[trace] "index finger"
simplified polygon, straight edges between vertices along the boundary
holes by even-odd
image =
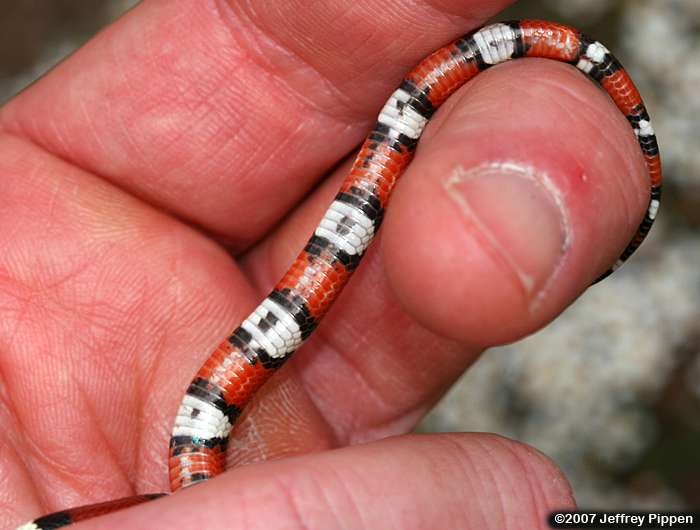
[[[257,239],[309,190],[313,183],[358,143],[389,90],[410,66],[435,47],[468,30],[502,8],[509,0],[460,0],[443,7],[439,2],[399,0],[390,10],[380,0],[365,0],[349,4],[341,0],[318,3],[199,0],[159,1],[145,1],[44,78],[7,105],[0,114],[0,127],[25,137],[49,151],[227,239],[240,248]]]

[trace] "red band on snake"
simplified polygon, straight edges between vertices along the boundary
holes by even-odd
[[[522,20],[488,25],[459,38],[430,55],[409,72],[384,106],[335,198],[304,248],[281,280],[262,302],[214,351],[197,373],[185,394],[175,419],[169,449],[169,475],[172,492],[216,476],[225,470],[225,456],[229,434],[239,415],[254,394],[282,364],[290,358],[317,326],[351,276],[380,226],[393,187],[410,162],[418,141],[431,116],[450,95],[481,71],[508,60],[526,57],[547,58],[572,64],[600,84],[629,122],[641,149],[650,176],[650,195],[648,208],[637,232],[618,260],[599,280],[620,266],[640,245],[651,228],[658,210],[661,192],[662,170],[656,137],[640,94],[622,65],[602,44],[565,25],[537,20]],[[22,530],[50,530],[147,501],[164,494],[153,494],[128,498],[54,513],[22,526]]]

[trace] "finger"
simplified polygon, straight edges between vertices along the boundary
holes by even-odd
[[[391,439],[376,443],[256,466],[244,466],[200,486],[186,490],[177,495],[87,522],[80,529],[147,528],[155,530],[177,527],[184,530],[199,528],[217,529],[338,528],[413,528],[545,529],[549,511],[574,507],[570,486],[555,465],[543,455],[525,446],[492,434],[415,436]]]
[[[241,2],[159,1],[145,1],[4,108],[0,117],[1,125],[69,161],[106,178],[133,193],[227,237],[235,247],[244,246],[261,235],[310,189],[312,183],[360,141],[383,98],[409,67],[433,49],[494,14],[507,0],[462,0],[444,5],[434,2],[399,2],[390,9],[378,0],[355,2]]]
[[[331,427],[340,443],[406,431],[424,412],[484,347],[517,339],[545,325],[575,299],[619,255],[638,226],[648,200],[649,181],[639,148],[627,122],[604,93],[569,66],[541,60],[528,60],[501,65],[478,76],[436,115],[391,200],[379,240],[381,252],[371,248],[354,278],[307,347],[295,360],[305,394]],[[295,213],[289,221],[246,258],[245,266],[250,272],[259,271],[257,283],[268,286],[279,276],[318,221],[335,192],[330,182]],[[272,440],[307,415],[286,402],[278,411],[277,428],[267,433]],[[252,428],[265,440],[261,425]],[[297,407],[307,406],[302,396]],[[279,424],[287,412],[287,424]]]

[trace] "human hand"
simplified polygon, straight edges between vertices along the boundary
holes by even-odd
[[[498,11],[493,2],[472,1],[440,8],[425,3],[390,11],[375,2],[315,5],[181,2],[145,2],[2,110],[2,281],[3,465],[5,521],[8,526],[51,510],[143,492],[166,490],[165,456],[172,419],[189,380],[213,347],[269,290],[305,242],[332,197],[348,164],[342,162],[369,128],[379,106],[403,74],[424,55]],[[574,505],[566,480],[545,457],[518,443],[482,434],[405,436],[359,446],[353,444],[406,433],[486,346],[519,338],[549,322],[616,258],[637,227],[648,200],[648,181],[639,149],[624,118],[595,86],[567,66],[545,61],[517,61],[485,72],[452,98],[434,119],[392,200],[381,234],[350,286],[306,347],[277,375],[241,421],[231,444],[231,465],[298,455],[289,459],[237,468],[210,482],[168,498],[85,524],[98,528],[275,528],[280,527],[541,528],[548,510]]]

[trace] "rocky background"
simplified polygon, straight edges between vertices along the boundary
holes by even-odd
[[[571,479],[580,506],[601,509],[629,508],[669,509],[700,506],[700,207],[700,4],[699,0],[523,0],[498,18],[549,18],[570,23],[598,38],[615,51],[638,83],[653,117],[665,163],[666,183],[663,209],[651,238],[624,270],[588,292],[546,330],[518,343],[490,350],[461,380],[419,428],[423,430],[492,431],[530,443],[555,459]],[[4,0],[0,22],[0,102],[12,96],[133,4],[133,0]]]

